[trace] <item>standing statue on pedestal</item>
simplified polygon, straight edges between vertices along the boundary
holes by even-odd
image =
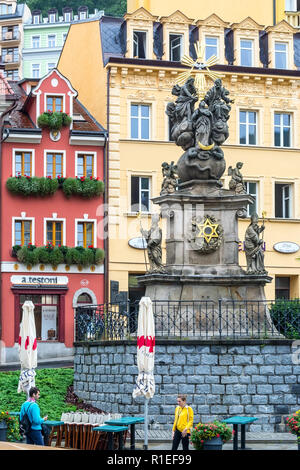
[[[152,222],[151,226],[149,230],[145,230],[141,228],[141,232],[147,243],[147,250],[149,261],[150,267],[147,273],[164,273],[165,269],[162,263],[162,250],[161,246],[162,240],[162,231],[159,225],[160,214],[152,214]]]
[[[251,217],[251,222],[246,231],[245,236],[245,251],[247,263],[247,274],[251,274],[260,275],[258,274],[266,275],[267,273],[265,269],[264,262],[264,254],[262,246],[263,244],[263,239],[260,238],[260,234],[264,231],[265,227],[264,225],[260,226],[258,224],[258,215],[254,213]]]

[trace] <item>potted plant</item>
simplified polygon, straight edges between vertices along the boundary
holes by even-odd
[[[199,423],[192,429],[191,434],[191,440],[196,450],[222,450],[223,444],[231,439],[233,431],[227,424],[218,421],[214,421],[210,423]]]
[[[15,417],[9,415],[9,412],[5,411],[0,411],[0,441],[16,441],[21,439],[19,431],[18,419]]]
[[[300,450],[300,410],[299,410],[294,413],[290,415],[286,418],[286,423],[289,429],[289,432],[296,435],[297,436],[298,450]]]

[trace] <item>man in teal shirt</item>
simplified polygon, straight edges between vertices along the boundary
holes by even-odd
[[[20,413],[20,421],[26,412],[31,423],[31,430],[26,436],[26,443],[29,444],[44,445],[44,442],[42,434],[42,423],[49,418],[47,416],[41,419],[40,413],[40,409],[36,401],[40,398],[40,390],[35,387],[31,387],[29,391],[29,399],[22,405]]]

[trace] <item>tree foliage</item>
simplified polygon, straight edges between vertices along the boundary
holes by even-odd
[[[72,7],[75,15],[79,6],[87,6],[91,15],[97,7],[98,10],[104,10],[106,16],[122,16],[126,13],[127,5],[126,0],[72,0],[72,3],[68,0],[27,0],[27,4],[31,11],[36,10],[41,10],[43,15],[46,16],[49,9],[55,8],[58,10],[60,17],[62,14],[62,9],[66,7]],[[18,3],[25,3],[24,0],[18,0]]]

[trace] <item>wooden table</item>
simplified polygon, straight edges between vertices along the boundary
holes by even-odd
[[[249,450],[245,448],[246,441],[246,433],[245,428],[246,424],[249,424],[257,420],[259,418],[253,417],[247,417],[235,416],[221,421],[227,424],[233,424],[234,433],[233,442],[233,450]],[[242,426],[241,427],[241,445],[239,449],[238,445],[238,425]]]
[[[117,426],[106,425],[102,426],[94,427],[93,432],[104,432],[108,434],[108,450],[113,450],[113,435],[114,433],[118,433],[118,437],[119,445],[118,449],[121,450],[123,449],[123,432],[127,431],[128,430],[128,426]]]
[[[135,450],[135,424],[144,422],[144,417],[135,417],[129,416],[127,417],[123,417],[119,419],[106,421],[105,420],[105,424],[109,425],[118,426],[129,426],[130,424],[130,448],[131,450]]]

